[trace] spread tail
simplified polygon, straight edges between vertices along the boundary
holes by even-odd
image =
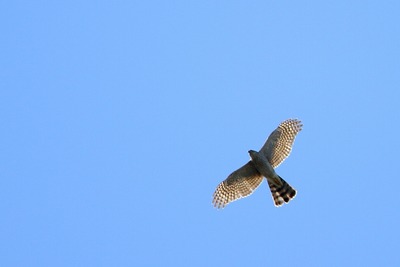
[[[278,186],[268,181],[269,186],[271,191],[275,206],[277,207],[281,206],[285,202],[287,203],[296,196],[296,190],[289,185],[285,180],[280,177],[282,184],[282,186]]]

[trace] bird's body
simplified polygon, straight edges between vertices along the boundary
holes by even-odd
[[[259,152],[252,150],[249,151],[251,159],[248,163],[243,166],[229,175],[227,179],[220,183],[214,193],[213,204],[218,208],[222,208],[231,202],[249,195],[259,186],[264,178],[266,178],[271,191],[275,206],[280,206],[284,203],[287,203],[296,196],[296,190],[293,188],[275,172],[275,168],[281,164],[290,154],[295,137],[302,128],[301,122],[296,119],[290,119],[281,123],[276,130],[271,133],[266,142]]]
[[[277,175],[274,169],[270,164],[265,156],[261,153],[257,152],[253,150],[250,150],[249,152],[251,159],[251,160],[254,164],[255,167],[259,173],[263,176],[270,182],[277,186],[281,186],[282,184],[280,177]]]

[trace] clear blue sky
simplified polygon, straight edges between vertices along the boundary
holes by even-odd
[[[0,5],[1,48],[0,53],[0,173],[0,266],[344,266],[400,266],[399,241],[400,235],[399,164],[400,96],[400,1],[193,1],[3,1]],[[220,182],[249,159],[248,149],[260,149],[269,134],[282,120],[299,117],[305,125],[297,138],[291,155],[276,171],[298,190],[297,197],[288,205],[275,209],[267,184],[263,183],[253,195],[218,210],[211,205],[213,191]]]

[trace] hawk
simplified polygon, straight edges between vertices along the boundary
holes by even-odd
[[[227,179],[220,183],[217,187],[213,195],[213,203],[216,208],[222,208],[231,202],[250,195],[261,183],[265,177],[269,185],[275,207],[281,206],[294,198],[296,194],[296,190],[277,174],[274,169],[280,165],[289,155],[297,133],[301,131],[303,126],[300,120],[294,119],[289,119],[282,122],[270,135],[264,145],[259,152],[252,150],[248,152],[251,158],[249,162],[229,175]]]

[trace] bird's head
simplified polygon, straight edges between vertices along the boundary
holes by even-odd
[[[249,150],[248,152],[251,158],[252,158],[259,152],[257,152],[253,150]]]

